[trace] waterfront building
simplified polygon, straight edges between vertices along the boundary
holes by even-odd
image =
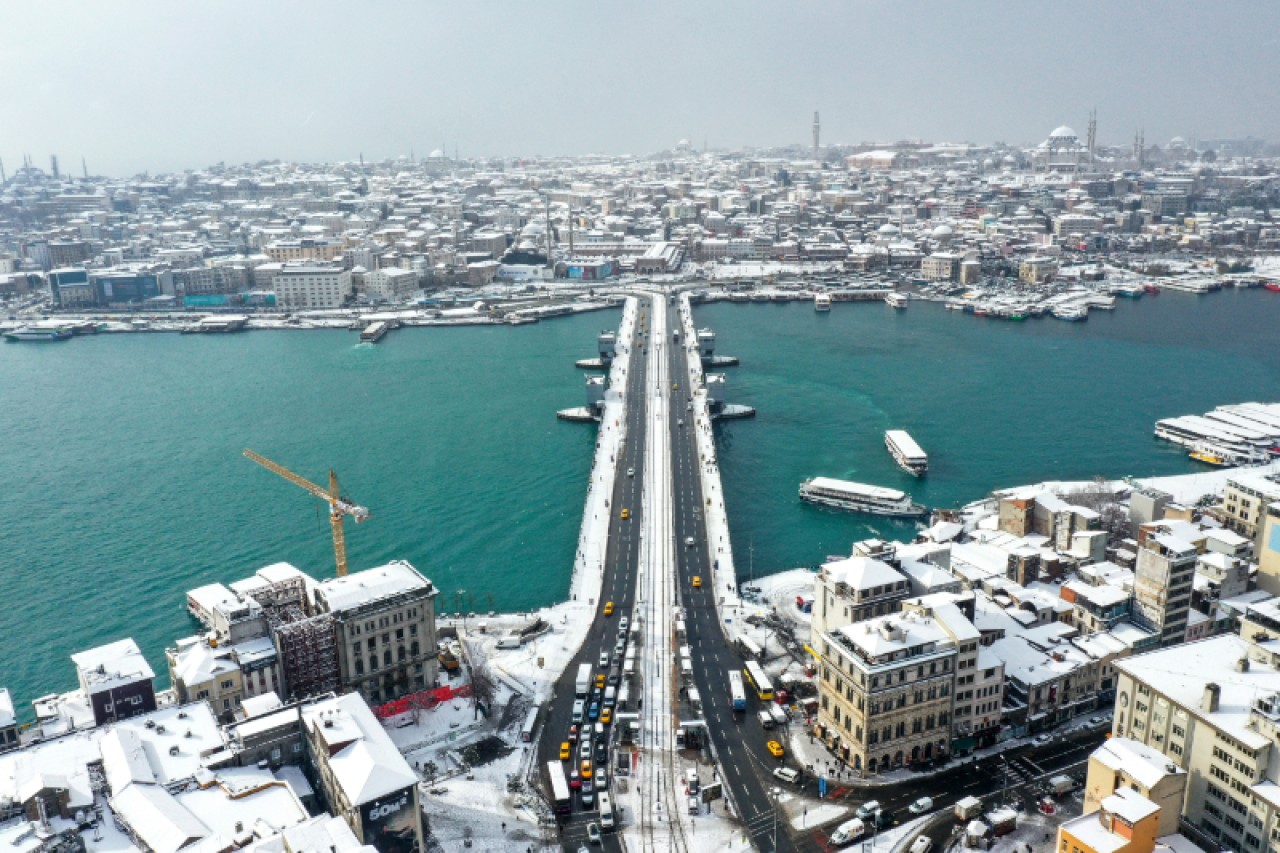
[[[17,746],[19,740],[17,719],[12,697],[8,689],[0,687],[0,752],[4,752]]]
[[[1018,269],[1019,280],[1027,284],[1041,284],[1051,282],[1058,272],[1059,264],[1057,258],[1041,256],[1031,256],[1021,260]]]
[[[840,760],[857,771],[870,774],[949,755],[952,736],[951,719],[956,672],[957,647],[953,638],[932,618],[919,613],[909,612],[878,617],[828,631],[818,636],[819,671],[819,707],[816,733]]]
[[[69,308],[78,308],[98,305],[98,294],[90,282],[88,271],[82,268],[62,268],[51,270],[47,275],[51,295],[54,305]]]
[[[340,681],[344,689],[358,690],[370,703],[384,702],[434,686],[437,674],[437,638],[434,601],[439,591],[407,561],[394,561],[384,566],[324,581],[315,590],[316,611],[333,618]]]
[[[357,839],[383,853],[404,853],[424,849],[418,776],[401,755],[380,723],[360,696],[351,694],[315,703],[302,710],[308,756],[315,770],[329,811],[346,822]]]
[[[418,289],[418,276],[411,271],[395,267],[387,267],[367,273],[364,277],[365,292],[372,298],[390,302],[400,302],[414,295]]]
[[[316,309],[341,307],[350,298],[353,289],[350,271],[329,267],[300,265],[296,266],[284,265],[270,279],[270,286],[275,291],[279,306],[290,309]]]
[[[153,671],[134,641],[128,638],[71,655],[81,689],[87,700],[94,726],[126,719],[155,710],[157,706]]]
[[[1180,809],[1184,824],[1201,833],[1203,842],[1234,850],[1259,850],[1274,846],[1280,814],[1279,756],[1280,742],[1280,672],[1270,640],[1254,644],[1239,636],[1225,635],[1128,658],[1118,663],[1119,683],[1112,737],[1129,738],[1157,751],[1187,773],[1186,791]]]

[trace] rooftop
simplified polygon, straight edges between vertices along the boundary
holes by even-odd
[[[432,584],[406,561],[394,561],[386,565],[354,573],[345,577],[329,579],[321,583],[317,590],[317,599],[328,612],[337,612],[356,609],[372,602],[417,590],[431,590]]]
[[[82,686],[88,691],[94,693],[142,680],[154,679],[154,673],[132,638],[122,640],[74,654],[71,658],[78,671]]]
[[[302,710],[305,725],[318,733],[331,750],[328,761],[334,780],[342,789],[348,801],[357,806],[417,784],[419,778],[402,756],[382,726],[359,694],[348,694],[317,703]]]
[[[1150,746],[1126,737],[1110,737],[1090,755],[1090,760],[1098,762],[1109,769],[1118,772],[1123,772],[1143,787],[1149,789],[1166,777],[1185,774],[1185,770],[1172,763],[1167,756]]]

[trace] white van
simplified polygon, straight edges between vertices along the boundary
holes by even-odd
[[[928,837],[920,836],[912,843],[908,853],[928,853],[932,848],[932,842]]]
[[[866,825],[860,818],[854,818],[840,825],[831,835],[830,840],[834,845],[844,845],[852,843],[862,837],[866,832]]]
[[[789,716],[785,709],[780,705],[776,703],[770,703],[768,707],[768,711],[776,725],[786,725],[789,720]]]
[[[773,718],[768,710],[761,710],[756,713],[762,727],[767,730],[772,728],[774,724]]]
[[[686,772],[686,781],[689,794],[697,794],[699,790],[699,782],[697,768],[689,768]]]
[[[581,699],[577,699],[574,703],[572,711],[572,722],[577,723],[581,723],[583,719],[585,704],[585,700]]]

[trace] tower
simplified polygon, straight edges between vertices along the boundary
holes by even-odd
[[[60,175],[57,155],[51,155],[50,159],[51,161],[51,171],[52,177],[56,180],[60,178]]]
[[[815,160],[819,159],[820,135],[820,125],[819,112],[815,110],[812,128],[812,153]]]
[[[1087,145],[1089,162],[1093,164],[1095,155],[1096,133],[1096,107],[1090,111],[1087,135]]]
[[[4,170],[3,161],[0,157],[0,183],[4,183],[7,182],[7,177]]]
[[[88,180],[87,164],[86,160],[82,155],[82,171],[84,179]]]

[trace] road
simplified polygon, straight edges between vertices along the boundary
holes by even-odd
[[[615,485],[609,503],[611,516],[605,558],[601,601],[595,603],[597,615],[588,629],[585,641],[557,681],[538,743],[538,767],[543,769],[548,761],[559,761],[559,750],[569,731],[574,700],[576,676],[580,663],[590,663],[594,674],[603,671],[598,660],[602,651],[614,651],[620,617],[631,614],[634,603],[639,557],[640,527],[644,518],[641,497],[645,473],[646,393],[647,360],[642,346],[637,346],[629,360],[625,385],[627,432],[616,465]],[[588,823],[597,819],[596,810],[583,808],[577,790],[573,790],[573,814],[560,828],[565,849],[576,850],[585,842]],[[648,302],[641,297],[637,326],[637,341],[649,313]],[[566,773],[579,764],[578,745],[573,744],[573,759],[563,763]],[[615,837],[606,833],[606,849],[621,850]],[[613,615],[605,618],[601,609],[608,600],[616,605]],[[630,518],[621,518],[622,509],[628,509]]]
[[[754,713],[764,706],[748,691],[748,712],[734,714],[728,703],[728,671],[742,668],[742,662],[720,625],[711,575],[719,542],[708,542],[699,466],[703,464],[697,449],[690,397],[687,345],[678,305],[668,305],[668,327],[681,330],[681,346],[671,348],[671,373],[679,387],[671,389],[672,409],[668,427],[671,431],[673,490],[680,598],[685,611],[687,644],[692,650],[694,683],[702,699],[709,735],[722,771],[723,781],[756,848],[765,851],[790,851],[813,848],[788,836],[781,814],[775,825],[771,789],[787,786],[770,774],[781,763],[766,751],[767,736]],[[693,577],[701,578],[701,586],[693,586]]]

